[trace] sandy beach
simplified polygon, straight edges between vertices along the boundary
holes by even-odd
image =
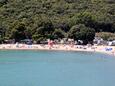
[[[89,46],[75,45],[74,46],[68,45],[63,45],[59,44],[61,45],[57,44],[59,45],[53,45],[51,48],[49,45],[37,44],[30,45],[22,44],[17,44],[19,45],[15,44],[1,44],[0,46],[0,50],[58,50],[62,51],[60,50],[67,51],[80,51],[93,52],[106,53],[104,54],[114,55],[115,57],[115,46]]]

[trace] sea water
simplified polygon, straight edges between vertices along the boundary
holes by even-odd
[[[75,52],[57,51],[0,51],[0,86],[115,86],[115,57],[103,54],[98,53],[84,52]]]

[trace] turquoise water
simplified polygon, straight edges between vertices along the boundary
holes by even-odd
[[[73,52],[55,51],[0,51],[0,86],[115,86],[115,57],[110,56],[97,53],[79,52]]]

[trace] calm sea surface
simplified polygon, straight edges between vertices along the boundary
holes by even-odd
[[[115,86],[115,57],[110,56],[97,53],[79,52],[74,52],[56,51],[0,51],[0,86]]]

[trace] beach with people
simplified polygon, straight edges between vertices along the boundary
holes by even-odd
[[[58,50],[63,51],[81,51],[92,52],[96,52],[103,53],[111,55],[115,55],[115,46],[103,46],[105,45],[101,46],[103,45],[98,46],[94,45],[90,46],[86,45],[76,45],[62,44],[55,44],[51,43],[45,44],[34,44],[30,45],[24,44],[19,44],[15,43],[17,44],[0,44],[0,50],[53,50],[57,51],[55,50],[60,51]]]

